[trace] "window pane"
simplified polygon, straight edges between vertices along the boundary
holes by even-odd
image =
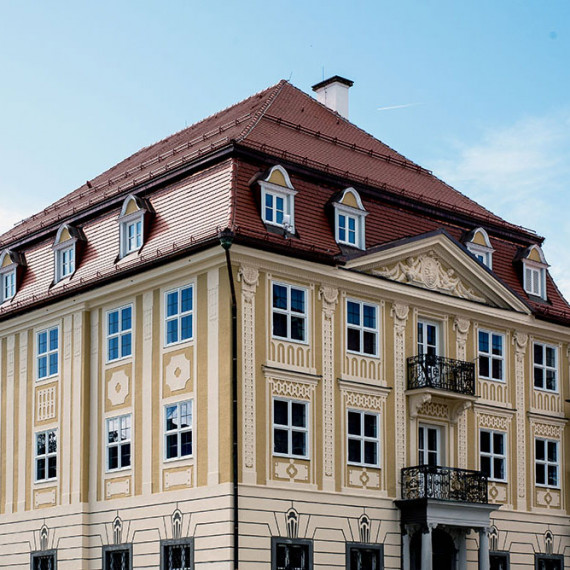
[[[545,466],[544,464],[536,464],[536,483],[539,484],[546,484]]]
[[[543,346],[539,344],[534,344],[534,362],[537,364],[543,364]]]
[[[178,320],[171,320],[166,322],[167,332],[167,344],[178,342]]]
[[[114,446],[108,448],[108,468],[110,469],[114,469],[118,468],[118,447]]]
[[[179,426],[178,415],[178,405],[168,406],[166,409],[166,431],[170,431],[177,428]]]
[[[117,359],[119,357],[118,348],[119,342],[118,337],[108,338],[108,359],[111,360]]]
[[[108,334],[116,334],[118,331],[118,311],[115,311],[108,314]]]
[[[558,471],[557,466],[548,465],[548,485],[555,486],[559,485],[558,484],[558,474],[557,476]]]
[[[545,442],[542,440],[536,440],[535,443],[535,458],[538,460],[545,460]]]
[[[378,461],[378,455],[377,451],[378,449],[378,445],[376,442],[364,441],[364,449],[365,455],[364,462],[371,465],[377,465]]]
[[[505,478],[504,467],[504,460],[499,458],[495,458],[494,461],[494,477],[497,479],[501,479],[501,480]]]
[[[178,292],[176,291],[167,294],[167,317],[173,316],[178,314]]]
[[[498,380],[502,380],[503,375],[502,372],[502,362],[501,360],[493,359],[492,364],[493,369],[493,373],[492,377]]]
[[[488,477],[492,476],[491,475],[490,466],[491,466],[490,457],[488,456],[482,456],[481,459],[481,469],[482,473]]]
[[[48,469],[47,478],[51,479],[57,477],[57,461],[56,457],[49,457],[48,460]]]
[[[288,425],[288,404],[286,401],[278,400],[274,400],[274,423],[281,425]]]
[[[50,354],[49,357],[49,375],[52,375],[57,374],[58,370],[58,356],[57,351],[56,353]]]
[[[540,368],[535,367],[534,370],[534,383],[535,387],[539,387],[540,388],[544,387],[544,380],[543,376],[544,370]]]
[[[546,370],[546,388],[549,390],[555,390],[557,389],[556,384],[556,376],[554,371],[552,370]]]
[[[360,305],[354,302],[348,301],[347,304],[347,320],[348,324],[360,325]]]
[[[490,436],[491,434],[487,431],[481,431],[480,434],[480,450],[485,453],[490,453],[491,449],[491,440]]]
[[[502,355],[502,337],[498,335],[493,335],[492,339],[493,345],[493,354],[496,355]]]
[[[361,414],[357,412],[353,412],[349,411],[348,414],[348,433],[352,435],[361,435]]]
[[[191,427],[192,425],[192,406],[191,402],[184,402],[180,404],[180,416],[181,416],[180,420],[182,428]]]
[[[302,432],[292,431],[292,455],[306,456],[306,433]]]
[[[299,340],[301,341],[305,340],[305,319],[301,317],[297,317],[291,316],[291,339],[295,340]]]
[[[182,312],[192,311],[192,290],[191,286],[181,290],[181,308]]]
[[[124,357],[131,355],[132,351],[131,342],[131,333],[128,333],[121,336],[121,356]]]
[[[362,463],[361,450],[361,440],[348,439],[348,461],[356,463]]]
[[[49,431],[47,439],[48,439],[47,448],[48,453],[55,453],[57,450],[57,435],[55,431]]]
[[[557,462],[557,443],[555,442],[550,441],[547,443],[548,457],[548,461],[551,462]]]
[[[166,458],[168,459],[178,457],[178,441],[177,434],[171,434],[166,436]]]
[[[306,427],[307,423],[306,422],[306,406],[307,405],[293,402],[291,405],[292,411],[292,425],[295,427]]]
[[[38,480],[42,480],[46,478],[45,467],[45,458],[39,458],[36,462],[36,479]]]
[[[364,341],[364,345],[363,352],[371,355],[376,354],[376,334],[371,332],[364,331],[363,336]]]
[[[556,361],[555,353],[556,353],[555,349],[551,347],[545,347],[546,355],[546,365],[550,367],[555,367]]]
[[[484,356],[480,356],[479,359],[479,372],[480,376],[487,378],[489,377],[489,358]]]
[[[348,328],[347,333],[347,346],[348,350],[354,351],[356,352],[360,352],[360,331],[356,329]]]
[[[128,307],[122,310],[121,321],[121,329],[122,331],[129,330],[132,328],[132,308]]]
[[[192,326],[192,317],[193,316],[190,315],[182,317],[181,322],[181,340],[185,340],[193,337],[193,333]]]
[[[130,466],[131,460],[131,448],[130,443],[126,443],[121,445],[121,467],[125,467]]]
[[[493,450],[495,454],[504,455],[504,434],[497,433],[493,433]]]
[[[277,337],[287,337],[287,318],[285,314],[279,313],[273,313],[273,335]]]
[[[370,414],[364,414],[364,435],[367,437],[372,437],[377,438],[377,416]]]
[[[273,284],[273,307],[281,309],[287,309],[287,288],[283,286],[277,284]]]
[[[50,351],[57,350],[58,348],[58,330],[57,328],[49,331],[49,349]]]
[[[368,305],[363,305],[363,314],[364,326],[370,328],[376,328],[376,308]]]
[[[304,313],[305,309],[305,292],[297,289],[291,288],[291,310],[300,313]]]
[[[187,456],[192,454],[192,431],[186,431],[181,433],[181,456]]]
[[[38,353],[42,354],[46,352],[47,352],[47,332],[43,332],[39,334],[38,335]]]
[[[36,454],[38,455],[42,455],[46,453],[46,438],[45,433],[39,433],[41,434],[37,434],[36,441]]]
[[[278,429],[274,429],[274,452],[279,453],[288,454],[288,433],[286,430]]]

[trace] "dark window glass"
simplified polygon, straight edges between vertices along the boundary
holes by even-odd
[[[382,546],[378,545],[366,545],[365,544],[356,546],[348,545],[348,551],[347,562],[348,570],[381,570],[383,566]]]
[[[112,550],[107,550],[105,553],[104,560],[105,564],[104,566],[104,570],[130,570],[130,553],[128,549],[116,549]]]
[[[163,546],[163,570],[192,570],[192,549],[190,544],[180,543],[182,544],[169,544]]]
[[[535,570],[563,570],[563,556],[554,556],[540,555],[536,554],[535,557]]]
[[[490,563],[490,570],[508,570],[509,566],[509,557],[508,553],[504,552],[494,552],[496,553],[491,552],[489,557]]]
[[[275,555],[274,568],[277,570],[309,570],[312,566],[310,559],[309,544],[281,543],[277,543],[275,549]]]

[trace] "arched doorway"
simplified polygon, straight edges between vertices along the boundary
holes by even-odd
[[[435,570],[457,570],[457,551],[453,539],[448,532],[440,528],[437,528],[432,531],[432,568]],[[421,570],[421,552],[422,532],[417,530],[411,538],[410,551],[410,566],[411,570]]]

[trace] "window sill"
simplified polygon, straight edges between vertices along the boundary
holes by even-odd
[[[378,360],[380,358],[379,354],[370,354],[349,350],[347,348],[346,352],[347,354],[361,357],[374,359]]]
[[[273,452],[272,455],[274,457],[303,460],[306,461],[310,461],[310,456],[306,455],[307,456],[303,456],[288,454],[284,454]]]
[[[36,485],[42,487],[48,486],[56,482],[57,482],[57,477],[53,477],[55,478],[38,480],[34,481],[34,485]]]
[[[362,468],[371,469],[381,470],[381,466],[379,464],[377,465],[361,463],[349,462],[347,462],[347,465],[353,467],[358,467]]]
[[[273,335],[272,334],[271,339],[277,341],[288,342],[293,343],[299,345],[303,345],[308,346],[309,344],[310,343],[306,340],[296,340],[285,337],[280,337]]]
[[[533,388],[534,390],[547,393],[560,395],[560,393],[558,389],[553,390],[545,388],[537,387],[538,386],[533,386]]]
[[[108,469],[106,470],[106,474],[112,475],[113,474],[126,472],[132,470],[132,464],[128,466],[112,469]]]
[[[191,455],[181,456],[182,457],[165,458],[163,459],[163,463],[169,465],[175,463],[186,461],[190,462],[188,463],[193,463],[194,459],[194,455],[192,453]]]

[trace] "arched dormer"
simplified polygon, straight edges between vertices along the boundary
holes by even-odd
[[[523,286],[525,291],[530,295],[546,300],[546,271],[548,264],[542,250],[538,245],[535,244],[525,249],[522,254],[521,259],[523,266]]]
[[[361,249],[365,249],[365,218],[368,214],[357,191],[353,187],[348,187],[332,203],[334,210],[334,217],[335,239],[337,243]]]
[[[69,278],[74,274],[78,265],[78,261],[81,251],[81,245],[84,241],[82,231],[68,224],[63,224],[58,230],[53,244],[54,258],[54,283],[60,282],[64,279]]]
[[[467,235],[464,243],[468,250],[482,263],[492,270],[492,256],[494,252],[494,248],[492,246],[488,235],[485,229],[481,227],[473,230]]]
[[[283,228],[286,233],[295,233],[295,219],[294,198],[298,191],[294,189],[287,171],[281,165],[276,165],[270,169],[269,173],[258,181],[261,189],[261,216],[264,223],[268,225]]]
[[[22,255],[11,250],[6,249],[0,253],[0,304],[10,300],[14,298],[17,292],[25,264]]]
[[[120,252],[119,257],[122,258],[132,253],[137,252],[143,247],[145,238],[147,233],[146,228],[148,224],[149,218],[150,207],[145,200],[135,195],[131,194],[125,198],[121,210],[119,217],[119,234]]]

